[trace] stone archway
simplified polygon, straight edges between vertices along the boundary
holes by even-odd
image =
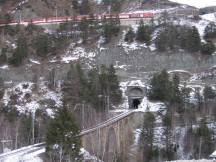
[[[113,162],[117,161],[118,152],[117,139],[116,134],[114,128],[110,128],[108,131],[107,137],[106,140],[105,150],[104,161],[107,162]]]
[[[128,91],[128,93],[129,105],[130,109],[137,109],[138,107],[141,103],[144,96],[144,90],[142,88],[138,87],[130,87]]]

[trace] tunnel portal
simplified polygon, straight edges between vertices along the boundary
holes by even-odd
[[[129,84],[127,87],[127,93],[129,105],[129,109],[138,109],[140,104],[141,104],[145,94],[145,86],[139,82],[139,84]]]

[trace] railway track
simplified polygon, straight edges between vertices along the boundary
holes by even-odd
[[[37,144],[25,147],[15,150],[11,151],[6,153],[0,154],[0,162],[3,162],[8,159],[6,158],[11,158],[17,156],[21,157],[20,158],[20,161],[26,161],[22,159],[25,156],[23,155],[27,155],[36,152],[40,150],[45,149],[45,143],[43,142]],[[109,119],[108,120],[97,125],[93,127],[86,129],[82,130],[80,134],[80,136],[82,136],[89,133],[101,128],[105,127],[116,122],[117,121],[122,119],[128,116],[133,113],[132,109],[131,111],[125,112],[118,115]]]
[[[85,128],[82,132],[81,130],[80,136],[87,134],[96,130],[107,126],[116,122],[117,121],[126,117],[135,112],[131,110],[130,111],[122,113],[112,118],[108,119],[108,120],[97,125],[93,127],[86,129]]]
[[[21,157],[26,154],[30,153],[35,152],[37,151],[45,148],[45,143],[43,142],[44,143],[40,143],[33,145],[25,147],[15,150],[11,151],[6,153],[0,154],[0,162],[4,162],[7,158],[11,157],[10,158],[15,156],[19,156]]]

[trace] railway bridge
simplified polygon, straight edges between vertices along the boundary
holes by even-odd
[[[134,139],[133,138],[133,133],[135,128],[142,123],[142,121],[143,113],[132,111],[128,111],[110,119],[92,128],[85,130],[84,130],[80,133],[82,142],[84,148],[92,154],[99,158],[101,160],[107,162],[111,162],[115,161],[120,157],[118,156],[124,157],[128,157],[128,154],[131,144],[133,144]],[[127,159],[123,159],[123,161],[127,161]]]
[[[84,148],[99,159],[105,162],[111,162],[115,161],[121,155],[127,157],[130,147],[134,140],[133,137],[133,132],[136,127],[142,122],[143,113],[133,111],[129,111],[120,114],[110,119],[91,128],[84,130],[80,133],[82,144]],[[15,157],[20,158],[21,161],[26,158],[24,155],[33,154],[37,155],[41,154],[45,152],[45,148],[46,146],[44,142],[38,144],[32,145],[15,150],[6,153],[0,154],[0,162],[4,162],[5,160],[12,159]],[[127,161],[127,159],[123,159],[123,161]]]

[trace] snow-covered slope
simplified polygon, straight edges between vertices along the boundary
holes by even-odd
[[[209,13],[211,14],[206,14],[201,16],[203,20],[204,19],[210,21],[216,21],[216,13]]]
[[[185,4],[199,8],[207,7],[212,6],[216,6],[216,0],[171,0],[169,1],[176,2],[181,4]]]

